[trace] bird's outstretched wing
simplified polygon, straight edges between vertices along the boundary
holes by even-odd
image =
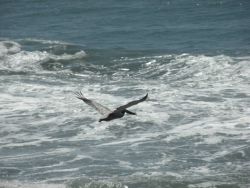
[[[135,100],[128,103],[124,105],[117,108],[117,110],[122,110],[130,107],[137,104],[146,100],[148,96],[148,92],[144,97],[138,100]]]
[[[111,113],[112,112],[109,108],[105,107],[102,105],[92,100],[88,99],[87,98],[83,96],[82,92],[80,91],[81,92],[76,92],[75,94],[77,98],[81,100],[90,106],[94,108],[101,114],[105,116]]]

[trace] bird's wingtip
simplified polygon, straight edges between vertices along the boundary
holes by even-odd
[[[146,100],[148,97],[148,93],[141,99]]]
[[[76,97],[76,98],[80,99],[85,98],[82,93],[81,91],[78,91],[74,92],[74,93]]]

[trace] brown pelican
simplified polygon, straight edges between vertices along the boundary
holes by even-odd
[[[147,94],[142,98],[141,99],[132,101],[115,109],[116,110],[111,110],[108,108],[92,100],[88,99],[87,98],[83,96],[82,92],[81,91],[75,93],[77,98],[81,100],[90,106],[94,108],[101,114],[105,117],[100,119],[99,118],[99,122],[104,121],[111,121],[111,120],[123,117],[125,113],[132,115],[136,115],[137,114],[126,109],[132,106],[137,104],[146,100],[148,96],[148,94]]]

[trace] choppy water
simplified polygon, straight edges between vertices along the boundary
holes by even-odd
[[[207,3],[196,1],[188,3],[182,1],[154,3],[144,2],[117,2],[109,1],[105,3],[84,1],[72,3],[65,1],[59,3],[27,1],[1,1],[0,31],[1,35],[0,46],[0,187],[89,187],[115,187],[144,188],[165,187],[196,188],[200,187],[233,188],[246,188],[250,186],[250,76],[249,15],[246,11],[249,6],[248,1],[211,1]],[[100,116],[91,108],[75,98],[74,92],[80,90],[87,96],[111,108],[120,105],[149,93],[149,100],[131,108],[138,116],[127,116],[118,120],[102,123],[97,122]],[[88,24],[79,25],[84,19]],[[129,16],[127,22],[123,20],[125,16]],[[140,19],[140,24],[133,21]]]

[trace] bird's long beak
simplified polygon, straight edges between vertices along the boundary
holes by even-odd
[[[131,115],[135,115],[137,114],[128,110],[125,110],[126,113]]]

